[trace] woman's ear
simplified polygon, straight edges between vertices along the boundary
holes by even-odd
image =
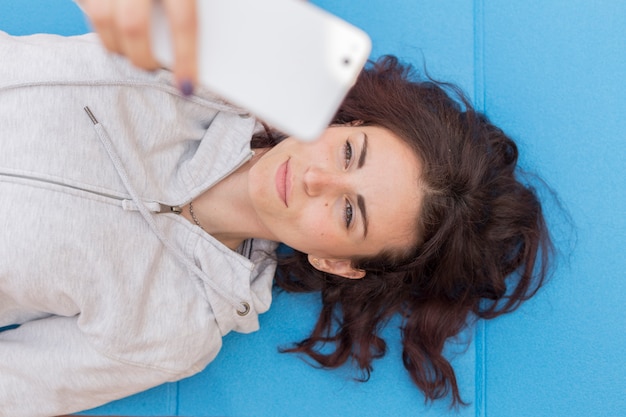
[[[329,126],[331,127],[351,127],[360,126],[364,124],[365,123],[361,120],[353,120],[353,121],[346,123],[334,123]]]
[[[318,258],[308,254],[308,261],[317,270],[350,279],[360,279],[364,277],[366,273],[363,269],[353,268],[351,260],[345,259]]]
[[[361,120],[354,120],[352,121],[347,123],[346,125],[351,127],[360,126],[364,124],[365,123]]]

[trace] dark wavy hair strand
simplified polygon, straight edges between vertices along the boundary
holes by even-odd
[[[535,189],[520,181],[517,174],[518,150],[514,142],[484,116],[473,109],[470,103],[456,87],[429,79],[420,80],[409,66],[402,65],[395,57],[387,56],[367,65],[334,118],[333,124],[358,121],[388,129],[407,143],[424,164],[420,182],[425,194],[421,212],[416,214],[416,245],[401,251],[387,251],[374,259],[353,259],[354,266],[368,271],[362,280],[351,280],[322,273],[311,267],[305,254],[296,252],[280,259],[276,284],[287,291],[300,292],[320,291],[323,308],[309,337],[284,351],[306,354],[324,368],[336,368],[351,360],[363,373],[362,380],[370,378],[373,361],[386,353],[386,343],[380,335],[380,330],[394,314],[401,314],[403,320],[401,328],[404,366],[428,402],[451,395],[451,406],[463,404],[453,368],[442,352],[447,340],[456,336],[476,318],[490,319],[514,310],[537,291],[546,278],[553,248]]]

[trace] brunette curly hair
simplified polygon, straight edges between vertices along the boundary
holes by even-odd
[[[348,123],[356,121],[389,129],[408,144],[423,163],[421,183],[425,194],[417,222],[416,245],[398,253],[385,253],[372,259],[353,259],[354,266],[367,272],[363,279],[351,280],[320,272],[309,264],[306,254],[295,252],[280,258],[276,284],[287,291],[300,292],[320,291],[322,301],[322,310],[315,326],[308,338],[283,351],[305,353],[325,368],[337,368],[351,359],[362,372],[364,381],[369,378],[373,360],[385,355],[386,345],[379,331],[395,313],[402,316],[403,362],[412,379],[430,402],[451,395],[451,406],[463,404],[453,368],[442,352],[446,341],[457,335],[477,318],[489,319],[512,311],[536,293],[546,279],[553,248],[544,219],[540,202],[534,189],[521,181],[517,167],[518,150],[514,142],[483,115],[474,110],[460,90],[452,85],[418,78],[412,67],[400,63],[396,57],[385,56],[365,68],[334,118],[333,123]]]

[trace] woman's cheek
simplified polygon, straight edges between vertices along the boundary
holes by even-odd
[[[307,230],[309,235],[313,237],[323,237],[327,235],[329,226],[332,221],[332,216],[330,210],[323,210],[320,206],[310,207],[306,212],[306,216],[303,220],[303,228]]]
[[[314,227],[316,235],[319,239],[332,240],[336,240],[341,237],[342,233],[344,233],[344,229],[341,228],[342,223],[336,219],[338,215],[335,213],[326,213],[328,214],[319,217]]]

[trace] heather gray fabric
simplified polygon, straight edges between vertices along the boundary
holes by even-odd
[[[259,124],[253,118],[199,88],[189,100],[180,96],[168,71],[148,73],[134,69],[122,59],[105,53],[93,35],[70,38],[47,35],[14,38],[0,31],[0,327],[20,323],[20,328],[0,333],[0,416],[51,416],[85,409],[199,372],[213,359],[221,347],[221,337],[230,331],[247,332],[258,330],[258,315],[269,308],[275,263],[271,255],[276,243],[254,240],[245,256],[230,250],[177,214],[157,212],[165,207],[185,204],[250,158],[249,139]],[[236,313],[241,301],[249,304],[252,310],[244,317]],[[85,112],[88,106],[98,124]]]

